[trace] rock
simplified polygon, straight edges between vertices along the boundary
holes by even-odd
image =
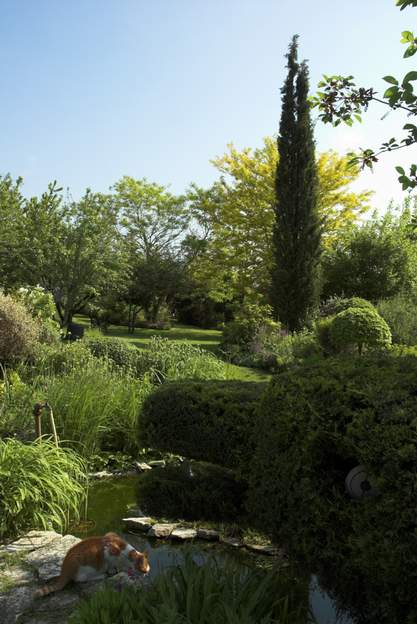
[[[143,472],[149,470],[153,469],[152,468],[150,465],[144,462],[141,462],[135,461],[134,464],[135,467],[138,472]]]
[[[89,473],[89,477],[92,479],[99,479],[110,478],[114,476],[113,473],[112,473],[108,471],[105,470],[96,472],[92,473]]]
[[[220,542],[225,544],[226,545],[231,546],[236,548],[240,548],[243,546],[243,542],[237,538],[222,536],[220,538]]]
[[[127,573],[122,571],[118,573],[107,579],[106,584],[107,585],[115,589],[120,590],[132,583]]]
[[[152,526],[148,531],[147,535],[159,538],[164,538],[169,537],[172,532],[176,528],[177,524],[167,524],[157,523]]]
[[[246,543],[243,545],[249,550],[256,553],[271,556],[278,556],[282,554],[280,550],[276,547],[272,545],[262,545]]]
[[[194,539],[197,535],[197,530],[189,528],[183,528],[179,527],[174,529],[171,533],[169,537],[172,539],[177,539],[183,541]]]
[[[145,518],[147,516],[146,515],[140,508],[134,507],[130,507],[127,509],[128,517],[130,518],[141,517]]]
[[[161,467],[165,467],[166,463],[165,460],[151,460],[153,461],[149,461],[148,463],[151,468]]]
[[[28,554],[25,560],[37,569],[39,577],[42,581],[47,581],[60,574],[62,562],[68,550],[81,540],[71,535],[57,538],[46,545]]]
[[[33,601],[34,586],[24,586],[15,588],[5,594],[0,594],[0,604],[1,624],[14,624],[18,621],[22,621],[18,618],[22,614],[32,605]]]
[[[218,531],[210,529],[206,529],[200,528],[202,529],[197,529],[197,538],[210,541],[218,541],[220,537],[220,535]]]
[[[0,546],[0,552],[29,552],[44,546],[62,536],[54,531],[37,531],[35,530],[30,532],[25,536],[16,541],[9,544]]]
[[[29,569],[23,568],[20,566],[15,566],[8,569],[4,570],[0,572],[0,576],[7,581],[10,580],[14,586],[20,586],[27,585],[35,581],[35,575],[33,571]]]
[[[131,517],[127,518],[123,518],[122,521],[127,529],[135,531],[142,531],[147,532],[151,529],[153,520],[148,517]]]

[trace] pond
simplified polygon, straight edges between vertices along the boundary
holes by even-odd
[[[257,557],[250,553],[217,544],[198,541],[185,545],[149,538],[143,535],[124,532],[121,520],[126,514],[129,507],[141,505],[137,498],[137,489],[138,477],[123,477],[96,482],[90,489],[88,507],[88,516],[89,524],[82,530],[81,526],[70,529],[71,533],[82,538],[92,535],[101,535],[109,531],[114,531],[120,534],[140,551],[147,550],[151,566],[151,578],[157,575],[167,567],[180,563],[183,559],[185,551],[192,553],[194,559],[203,561],[210,554],[214,554],[221,563],[231,561],[245,565],[255,565]],[[312,575],[310,583],[310,604],[317,624],[353,624],[353,620],[346,615],[338,615],[335,605],[329,596],[321,590],[316,578]]]

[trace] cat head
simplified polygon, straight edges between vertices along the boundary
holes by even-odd
[[[134,570],[144,574],[147,574],[150,570],[150,565],[148,561],[148,556],[146,551],[143,553],[133,550],[130,551],[128,556],[134,568]]]

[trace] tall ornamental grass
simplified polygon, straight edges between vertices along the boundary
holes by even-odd
[[[157,577],[149,587],[137,590],[128,588],[121,592],[106,590],[95,593],[90,600],[79,607],[70,619],[70,624],[156,624],[305,624],[309,621],[308,596],[308,584],[293,579],[282,571],[265,571],[221,564],[211,558],[204,565],[197,565],[189,555],[183,565],[172,568]]]
[[[61,440],[75,447],[80,454],[87,456],[100,450],[122,450],[133,453],[137,448],[137,432],[140,427],[139,421],[143,402],[153,388],[147,376],[139,380],[109,365],[105,359],[93,359],[80,368],[74,368],[65,375],[43,377],[37,381],[39,395],[45,397],[53,408],[58,434]]]
[[[0,538],[16,536],[25,530],[39,528],[45,529],[52,528],[62,531],[66,529],[71,519],[79,520],[79,513],[86,494],[86,469],[84,461],[72,450],[57,447],[50,441],[43,439],[29,444],[25,444],[14,439],[0,440]]]

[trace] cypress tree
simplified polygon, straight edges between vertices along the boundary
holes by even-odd
[[[314,138],[308,100],[308,69],[305,62],[299,64],[297,60],[297,36],[293,36],[287,56],[288,75],[282,88],[282,109],[278,141],[278,150],[279,156],[276,174],[276,187],[275,220],[273,237],[274,253],[274,266],[272,274],[272,301],[276,317],[291,331],[299,330],[305,325],[311,312],[318,303],[319,288],[318,269],[320,257],[321,237],[321,225],[317,209],[318,189]]]

